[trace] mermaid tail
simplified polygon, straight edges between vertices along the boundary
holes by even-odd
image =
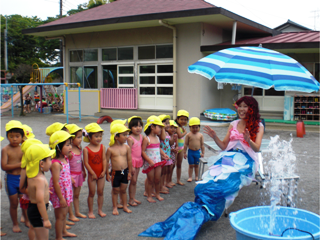
[[[235,173],[234,169],[227,173],[227,177],[219,180],[214,181],[214,178],[197,185],[194,190],[195,196],[195,202],[188,202],[183,204],[176,212],[163,222],[156,223],[143,232],[139,234],[139,236],[148,237],[165,237],[164,239],[180,240],[184,239],[189,240],[193,240],[203,224],[208,221],[215,221],[219,219],[223,213],[226,206],[230,206],[240,189],[245,185],[249,185],[251,182],[251,178],[246,177],[252,175],[252,170],[254,167],[254,160],[248,160],[246,168],[241,168],[236,166],[238,170]],[[227,159],[221,159],[217,164],[225,163]]]

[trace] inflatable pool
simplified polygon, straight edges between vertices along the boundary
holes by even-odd
[[[228,108],[212,108],[214,109],[209,109],[204,111],[204,116],[209,119],[213,120],[228,121],[232,121],[236,119],[237,117],[237,113],[234,111]]]

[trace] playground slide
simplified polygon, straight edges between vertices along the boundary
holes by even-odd
[[[11,99],[9,100],[1,106],[1,110],[0,112],[2,113],[10,110],[11,108]],[[35,87],[34,85],[28,85],[24,87],[23,88],[23,96],[24,96],[28,93],[32,91]],[[14,105],[20,101],[20,92],[16,93],[13,97],[13,103]]]

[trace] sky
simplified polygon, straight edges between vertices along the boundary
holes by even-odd
[[[288,21],[288,19],[313,30],[320,30],[320,0],[306,0],[302,1],[294,0],[205,0],[217,6],[224,8],[239,15],[261,24],[270,28],[274,28]],[[59,7],[60,0],[0,0],[0,14],[5,15],[19,14],[19,15],[31,17],[36,16],[44,20],[48,17],[52,17],[59,15],[60,9],[60,5]],[[88,2],[88,0],[63,0],[63,14],[66,14],[69,9],[76,9],[78,5]]]

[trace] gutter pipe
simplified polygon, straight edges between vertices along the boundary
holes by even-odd
[[[173,117],[174,119],[177,113],[177,112],[176,93],[176,76],[177,72],[176,67],[177,64],[176,63],[177,56],[176,55],[176,42],[177,36],[176,31],[176,27],[173,26],[163,22],[163,20],[159,20],[159,24],[165,27],[169,28],[173,30]]]

